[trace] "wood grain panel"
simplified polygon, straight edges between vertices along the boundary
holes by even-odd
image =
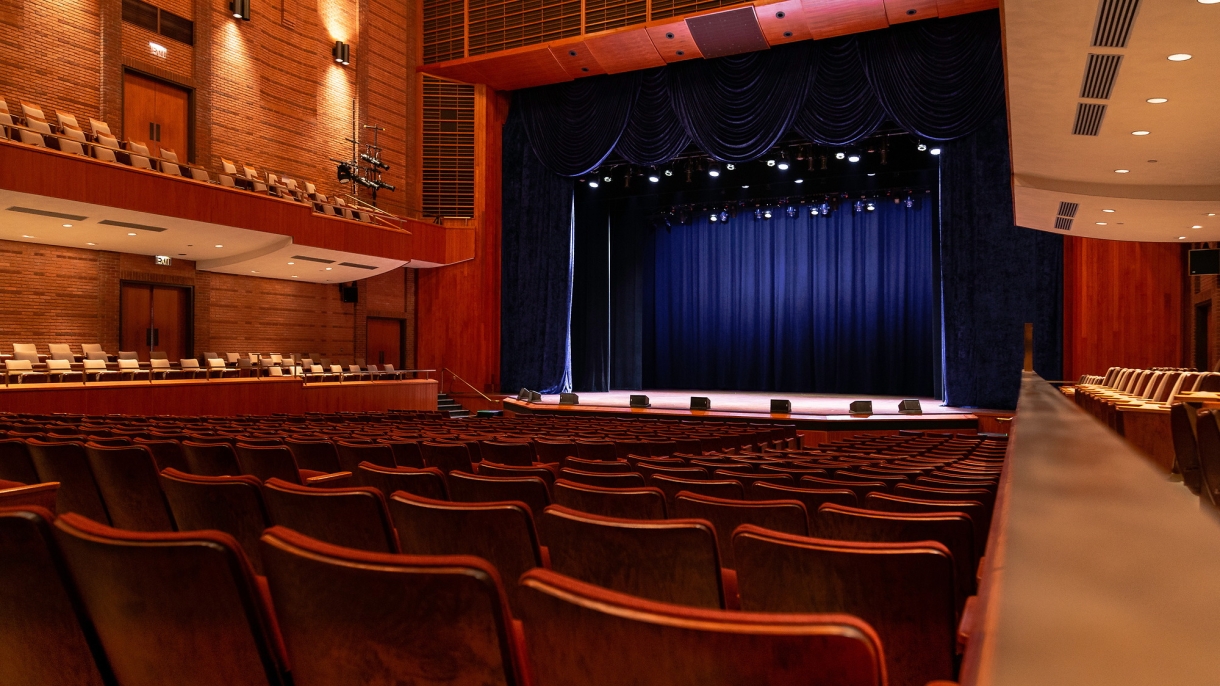
[[[156,117],[154,121],[159,125],[156,147],[150,146],[150,151],[158,151],[164,148],[181,154],[179,159],[187,159],[189,135],[189,113],[190,95],[187,90],[162,82],[158,82],[156,94]]]
[[[778,2],[756,2],[756,14],[764,35],[770,45],[776,45],[803,40],[811,39],[812,37],[801,0],[782,0]]]
[[[400,381],[311,384],[306,385],[295,379],[214,379],[210,381],[199,380],[78,384],[31,384],[27,386],[0,387],[0,410],[9,412],[105,414],[109,413],[179,415],[219,415],[357,411],[369,411],[390,409],[435,410],[438,381],[424,379]]]
[[[480,150],[476,156],[477,228],[473,230],[474,256],[471,260],[443,268],[418,271],[416,340],[417,364],[420,368],[448,368],[484,392],[498,390],[500,358],[501,200],[501,131],[508,112],[509,96],[481,86],[476,92],[476,144]]]
[[[556,60],[563,68],[569,77],[576,78],[607,73],[593,56],[584,41],[569,41],[548,45],[549,49]]]
[[[152,154],[159,154],[155,139],[151,137],[150,126],[157,121],[157,98],[158,82],[128,71],[123,74],[123,135],[130,140],[147,144]]]
[[[890,25],[931,18],[938,16],[938,6],[936,0],[883,0]]]
[[[938,0],[938,17],[946,17],[998,8],[999,4],[998,0]]]
[[[610,74],[619,73],[660,66],[666,63],[656,49],[645,28],[641,27],[587,37],[585,42],[596,59]]]
[[[136,352],[141,359],[148,359],[150,349],[147,338],[148,331],[152,324],[152,289],[149,285],[122,283],[120,293],[120,310],[121,314],[120,335],[120,350]]]
[[[1098,374],[1115,365],[1132,367],[1179,366],[1185,362],[1183,333],[1186,302],[1185,296],[1184,246],[1176,244],[1114,241],[1066,236],[1064,246],[1064,377],[1072,380],[1083,374]]]
[[[684,20],[678,20],[650,23],[645,29],[655,48],[665,62],[669,63],[702,57],[702,53],[693,38]]]
[[[880,29],[889,25],[883,0],[801,0],[812,38],[820,39]]]
[[[567,73],[546,45],[537,45],[496,53],[494,58],[489,57],[480,62],[479,69],[486,77],[485,83],[498,90],[511,90],[571,80]]]

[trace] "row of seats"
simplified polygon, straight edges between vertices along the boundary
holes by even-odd
[[[885,438],[863,436],[822,446],[818,452],[776,448],[781,441],[756,443],[750,452],[591,460],[566,454],[560,463],[493,464],[486,458],[503,456],[483,441],[483,461],[474,465],[466,443],[417,442],[421,463],[406,448],[399,454],[417,466],[401,466],[392,446],[333,441],[334,455],[347,450],[346,462],[380,454],[381,465],[364,460],[353,475],[308,475],[292,462],[294,447],[220,442],[210,454],[231,456],[236,466],[190,455],[196,441],[181,441],[186,470],[227,470],[230,476],[191,475],[171,466],[156,470],[171,459],[118,446],[65,444],[84,452],[104,501],[93,517],[120,527],[230,530],[257,569],[268,563],[256,540],[267,525],[282,525],[328,543],[377,553],[474,554],[492,562],[506,580],[540,567],[652,600],[726,609],[846,611],[866,619],[882,638],[891,681],[911,684],[952,676],[954,628],[973,587],[973,568],[982,550],[971,515],[988,519],[1003,452],[1002,442],[965,436],[912,434]],[[684,482],[671,498],[657,487],[595,485],[597,479],[623,476]],[[730,483],[756,500],[699,495],[700,484]],[[509,583],[505,590],[513,616],[528,616],[527,592]],[[436,424],[425,419],[381,416],[359,424]],[[31,457],[43,464],[48,446],[37,438],[24,441]],[[48,419],[31,417],[11,423],[10,436]],[[812,583],[811,568],[838,580],[831,584]],[[155,510],[161,497],[159,523],[131,513]],[[519,457],[530,443],[496,446]],[[884,592],[873,586],[895,579],[907,582]],[[909,617],[927,615],[932,625],[912,627]],[[773,590],[810,585],[807,595]],[[535,422],[484,422],[510,425],[521,431]],[[806,479],[838,479],[838,489]],[[128,494],[116,508],[107,492]],[[93,436],[94,441],[126,441],[120,436]],[[787,569],[792,584],[775,584]],[[931,614],[907,614],[926,605]],[[569,454],[586,442],[569,442]],[[364,486],[333,488],[354,481]],[[111,417],[115,429],[127,424]],[[913,506],[912,514],[893,513]]]
[[[1211,392],[1220,391],[1220,373],[1178,369],[1144,369],[1112,367],[1102,376],[1083,376],[1079,383],[1068,389],[1077,404],[1119,433],[1123,433],[1121,408],[1168,408],[1176,402],[1179,392]]]
[[[303,188],[294,180],[268,172],[264,180],[256,168],[249,165],[239,165],[222,157],[222,172],[214,177],[204,168],[186,163],[171,149],[160,147],[157,155],[152,155],[147,144],[133,140],[121,141],[114,135],[106,122],[89,118],[90,132],[85,132],[73,114],[57,110],[55,125],[50,122],[41,107],[24,102],[20,103],[20,116],[10,111],[6,101],[0,97],[0,138],[42,148],[46,148],[195,181],[251,191],[309,205],[318,213],[368,223],[373,222],[373,213],[348,206],[341,197],[330,198],[318,192],[314,184],[305,181]]]

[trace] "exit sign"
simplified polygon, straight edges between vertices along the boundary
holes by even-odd
[[[158,255],[155,258],[155,264],[162,266],[168,266],[172,265],[172,259],[170,256]]]

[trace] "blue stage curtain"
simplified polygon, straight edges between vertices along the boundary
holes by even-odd
[[[701,215],[690,224],[655,230],[653,334],[644,341],[655,353],[654,373],[643,381],[646,388],[817,392],[932,396],[936,332],[933,304],[932,213],[930,200],[920,197],[913,209],[887,201],[876,203],[876,211],[855,212],[846,202],[829,217],[811,217],[806,207],[792,217],[777,208],[769,221],[744,212],[726,222],[713,222]]]
[[[872,134],[885,119],[886,113],[866,77],[860,59],[857,39],[853,35],[814,42],[817,68],[817,76],[793,127],[805,138],[824,145],[844,145],[856,142]]]
[[[618,143],[616,150],[628,162],[639,165],[652,165],[662,163],[674,158],[688,147],[691,140],[671,105],[665,68],[657,68],[643,73],[639,93],[624,132]]]
[[[512,108],[519,111],[529,142],[540,161],[558,175],[579,176],[600,166],[615,147],[623,133],[639,90],[640,73],[632,72],[609,76],[596,76],[572,82],[516,91]]]
[[[514,393],[522,387],[555,394],[570,387],[569,336],[572,284],[572,231],[573,181],[550,172],[528,150],[529,144],[520,116],[511,114],[503,129],[502,153],[506,171],[502,176],[501,386],[503,391]]]
[[[1002,113],[973,135],[946,144],[942,157],[941,281],[942,285],[945,401],[951,406],[996,409],[1015,409],[1024,354],[1023,333],[1025,322],[1034,323],[1035,370],[1046,379],[1061,379],[1062,370],[1063,239],[1061,235],[1014,226],[1006,120]]]
[[[666,66],[671,107],[688,134],[704,151],[714,158],[729,162],[746,162],[766,154],[788,131],[804,103],[814,72],[810,63],[811,43],[801,42],[752,53],[710,60],[692,60]]]
[[[991,12],[959,16],[951,20],[920,21],[897,25],[886,30],[867,32],[859,36],[861,63],[876,95],[891,118],[911,133],[934,140],[949,140],[971,133],[991,120],[1002,105],[1004,96],[1002,53],[998,23]]]
[[[577,185],[574,222],[574,261],[571,330],[573,390],[577,392],[602,392],[610,390],[610,250],[609,205],[596,190]]]
[[[791,128],[822,145],[844,145],[868,136],[886,116],[918,136],[945,141],[972,133],[1003,108],[1003,80],[998,13],[990,11],[949,18],[914,22],[872,32],[817,42],[803,41],[753,53],[708,60],[689,60],[645,72],[595,77],[519,91],[514,105],[522,110],[533,151],[547,167],[560,174],[578,176],[597,168],[616,148],[625,160],[640,165],[660,164],[680,154],[692,140],[708,155],[727,162],[744,162],[764,156]]]

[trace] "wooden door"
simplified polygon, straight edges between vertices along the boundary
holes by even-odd
[[[367,328],[366,361],[370,364],[393,364],[396,368],[401,369],[405,367],[402,355],[403,349],[403,320],[394,319],[369,317],[367,321]]]
[[[192,354],[191,346],[190,294],[187,288],[134,283],[122,283],[121,288],[121,308],[120,349],[124,351],[135,351],[141,360],[149,359],[151,351],[164,351],[170,360],[179,360]]]
[[[159,156],[161,146],[175,151],[182,162],[187,161],[189,140],[189,91],[165,82],[129,72],[124,72],[123,135],[126,139],[147,144],[152,155]]]

